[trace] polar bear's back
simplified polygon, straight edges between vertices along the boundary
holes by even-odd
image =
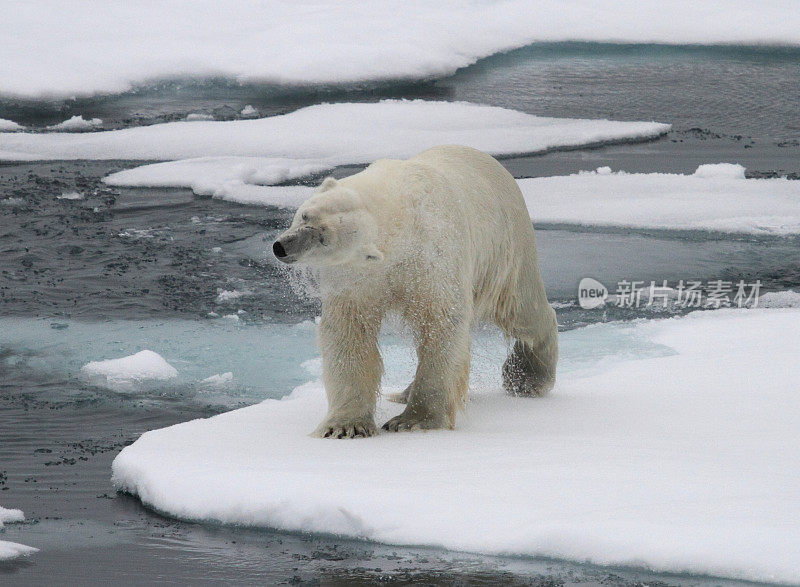
[[[532,226],[523,197],[516,180],[496,159],[478,150],[467,147],[446,145],[429,149],[409,159],[408,165],[422,164],[428,166],[444,179],[449,189],[430,191],[428,197],[441,198],[437,204],[457,221],[465,222],[463,228],[471,233],[477,247],[487,250],[499,245],[505,254],[515,254],[518,245],[526,249],[535,246]],[[492,243],[483,241],[488,237]]]
[[[451,187],[459,208],[468,213],[471,222],[488,222],[493,225],[500,220],[506,230],[515,231],[523,227],[514,221],[521,219],[526,229],[531,226],[522,194],[517,183],[511,175],[495,158],[478,150],[467,147],[446,145],[429,149],[409,159],[407,163],[422,163],[428,165],[445,178]],[[440,195],[447,200],[452,195],[445,192]]]

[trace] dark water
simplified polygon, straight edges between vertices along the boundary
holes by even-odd
[[[489,557],[421,548],[394,547],[327,537],[205,526],[164,519],[112,489],[109,478],[112,458],[143,432],[291,391],[294,374],[270,373],[232,397],[203,400],[189,385],[131,395],[91,386],[75,375],[91,332],[98,331],[96,345],[124,348],[132,331],[163,328],[177,337],[211,333],[228,346],[224,315],[237,315],[242,324],[288,325],[316,316],[318,303],[299,295],[267,252],[272,238],[289,223],[291,212],[198,198],[186,190],[108,189],[99,178],[136,162],[78,162],[0,164],[0,326],[0,454],[0,505],[25,509],[29,522],[0,530],[0,538],[38,546],[42,551],[26,560],[0,564],[0,581],[16,584],[191,583],[454,584],[733,584],[710,578],[652,574],[640,569],[611,569],[549,560]],[[674,131],[656,142],[506,159],[502,162],[517,177],[563,174],[604,165],[629,171],[693,171],[700,162],[742,162],[751,176],[800,174],[800,53],[794,50],[568,44],[538,45],[487,59],[445,80],[332,88],[284,88],[234,85],[220,80],[167,82],[124,95],[51,103],[0,100],[0,116],[35,126],[51,124],[74,114],[103,118],[107,127],[154,123],[201,111],[228,119],[248,103],[268,115],[323,101],[413,97],[466,100],[510,107],[541,115],[664,121],[674,124]],[[580,310],[574,302],[578,279],[591,275],[610,285],[622,279],[760,279],[768,291],[800,286],[800,241],[796,239],[663,231],[607,229],[536,225],[542,269],[562,330],[601,320],[655,316],[650,310],[594,312]],[[25,319],[41,318],[47,335],[25,343]],[[228,290],[248,291],[248,296],[224,302],[217,295]],[[80,200],[57,199],[75,189],[86,196]],[[340,176],[357,168],[336,170]]]

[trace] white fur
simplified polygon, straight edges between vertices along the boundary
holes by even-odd
[[[341,180],[325,179],[318,192],[300,207],[290,228],[281,238],[312,234],[295,260],[319,267],[323,304],[319,340],[323,361],[323,377],[329,402],[329,414],[314,434],[338,437],[367,436],[375,433],[374,412],[383,368],[377,338],[385,313],[396,310],[411,326],[415,336],[419,363],[413,383],[395,399],[407,402],[406,411],[383,426],[390,430],[453,427],[457,408],[463,404],[468,384],[471,325],[479,321],[494,322],[517,341],[503,369],[507,391],[528,396],[544,394],[553,386],[557,356],[557,325],[539,273],[534,232],[520,190],[511,175],[493,157],[466,147],[446,146],[432,148],[408,160],[378,160],[360,173]]]

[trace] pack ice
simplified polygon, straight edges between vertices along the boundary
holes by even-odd
[[[723,4],[713,0],[676,1],[642,0],[615,4],[612,10],[594,0],[505,0],[493,3],[448,1],[391,0],[366,6],[360,2],[230,0],[224,4],[210,0],[176,0],[166,3],[135,0],[95,3],[52,1],[17,4],[3,15],[4,35],[0,36],[0,76],[3,94],[28,98],[58,98],[127,91],[159,79],[221,76],[239,81],[283,84],[334,83],[446,76],[484,57],[534,42],[575,40],[612,42],[800,44],[800,16],[791,0],[756,3],[746,0],[729,0]],[[91,27],[76,25],[91,22]]]
[[[667,132],[671,126],[652,122],[628,122],[537,117],[514,110],[459,102],[388,100],[371,104],[356,103],[318,104],[284,115],[252,120],[177,122],[111,131],[78,134],[56,133],[0,133],[0,159],[13,160],[50,159],[100,159],[169,160],[115,173],[105,180],[115,186],[191,187],[196,193],[246,203],[266,201],[293,206],[308,196],[308,188],[271,186],[275,184],[349,164],[366,164],[383,157],[409,157],[425,149],[442,144],[465,144],[496,155],[542,152],[549,149],[655,137]]]
[[[37,552],[39,549],[13,542],[0,540],[0,561],[4,561],[11,560]],[[18,509],[10,509],[0,506],[0,529],[2,529],[6,523],[15,523],[24,522],[25,518],[23,512]]]
[[[500,357],[489,361],[473,356],[470,400],[454,431],[384,434],[371,439],[340,441],[308,437],[327,409],[321,382],[309,381],[284,398],[147,433],[119,454],[113,464],[113,483],[162,513],[184,519],[340,535],[396,544],[429,545],[483,553],[551,557],[751,580],[797,583],[800,579],[800,442],[799,310],[797,308],[701,311],[681,318],[595,325],[561,334],[563,354],[556,390],[543,399],[511,398],[500,392]],[[411,378],[414,361],[403,362],[385,352],[387,375],[400,368]],[[380,402],[380,422],[397,413],[403,406]],[[394,379],[383,391],[400,389],[404,382]]]
[[[721,163],[701,165],[693,174],[639,173],[612,172],[608,167],[567,176],[520,179],[519,183],[532,219],[538,223],[713,231],[732,233],[787,235],[800,234],[800,182],[783,178],[745,179],[745,168],[737,164]]]

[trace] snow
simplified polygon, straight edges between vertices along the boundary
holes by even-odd
[[[739,164],[723,163],[715,164],[703,164],[699,166],[694,173],[693,176],[701,178],[718,178],[745,179],[745,167]],[[610,168],[605,168],[610,172]]]
[[[256,117],[259,115],[259,111],[251,105],[247,104],[241,111],[240,114],[242,117],[249,118]]]
[[[24,522],[25,518],[22,510],[16,509],[8,509],[0,506],[0,528],[2,528],[5,523],[13,523]]]
[[[127,390],[138,384],[155,381],[163,381],[171,379],[178,375],[177,370],[172,366],[159,354],[150,350],[143,350],[132,355],[116,359],[89,362],[81,368],[81,373],[91,381],[96,383],[105,384],[115,389],[122,390]]]
[[[785,235],[800,234],[800,182],[783,178],[765,179],[744,179],[744,169],[739,164],[701,165],[693,175],[657,173],[610,173],[607,168],[565,176],[524,179],[519,181],[531,218],[537,223],[545,223],[716,231],[738,233]]]
[[[0,561],[7,561],[16,559],[20,557],[29,555],[38,551],[39,549],[17,543],[0,540]]]
[[[184,160],[149,165],[113,174],[107,180],[111,185],[193,187],[198,194],[252,200],[255,196],[252,184],[274,184],[331,169],[337,165],[367,163],[383,157],[408,157],[430,147],[447,143],[468,145],[495,154],[530,153],[556,148],[654,137],[669,131],[669,125],[650,122],[627,122],[537,117],[513,110],[460,102],[387,100],[377,103],[344,103],[315,105],[284,115],[252,120],[177,122],[80,135],[16,133],[0,135],[0,150],[26,154],[26,158],[55,159],[107,159]]]
[[[102,120],[98,118],[84,119],[82,115],[77,115],[58,124],[46,127],[49,130],[67,132],[81,132],[94,129],[102,125]]]
[[[494,554],[547,556],[601,564],[643,566],[657,570],[789,583],[800,582],[800,521],[795,512],[800,499],[800,394],[800,364],[795,358],[800,339],[800,309],[698,311],[682,318],[596,325],[561,334],[562,361],[556,390],[544,399],[511,398],[500,392],[500,356],[473,355],[470,400],[454,431],[388,434],[345,442],[307,437],[324,414],[326,405],[320,381],[308,381],[285,398],[147,433],[117,456],[112,467],[115,486],[137,495],[149,507],[178,518],[340,535],[396,544],[426,545]],[[400,390],[414,370],[413,351],[390,346],[384,354],[389,382],[383,392]],[[397,413],[403,406],[381,401],[379,422]]]
[[[421,0],[391,0],[366,7],[362,3],[315,0],[292,2],[241,0],[233,2],[178,0],[167,3],[139,1],[93,3],[46,1],[20,4],[3,16],[4,34],[0,39],[0,76],[3,94],[25,97],[71,97],[89,94],[123,92],[152,81],[202,76],[231,78],[243,82],[268,82],[280,84],[337,83],[446,76],[489,55],[538,42],[574,40],[622,42],[695,43],[800,44],[800,16],[791,0],[756,3],[746,0],[673,0],[629,0],[615,3],[613,11],[597,0],[577,0],[566,4],[557,0],[509,0],[493,3],[467,3],[451,0],[432,3]],[[72,25],[90,22],[92,27]]]
[[[0,540],[0,561],[6,561],[15,559],[22,556],[25,556],[38,551],[38,549],[17,543]],[[25,521],[24,513],[18,509],[8,509],[0,506],[0,529],[2,529],[6,523],[20,523]]]
[[[10,132],[24,130],[25,127],[13,121],[5,119],[0,118],[0,132]]]
[[[759,296],[758,303],[758,307],[767,308],[800,308],[800,292],[796,292],[792,290],[784,290],[786,291],[768,292]]]
[[[186,116],[186,121],[207,121],[214,120],[214,116],[210,114],[200,113],[191,113]]]

